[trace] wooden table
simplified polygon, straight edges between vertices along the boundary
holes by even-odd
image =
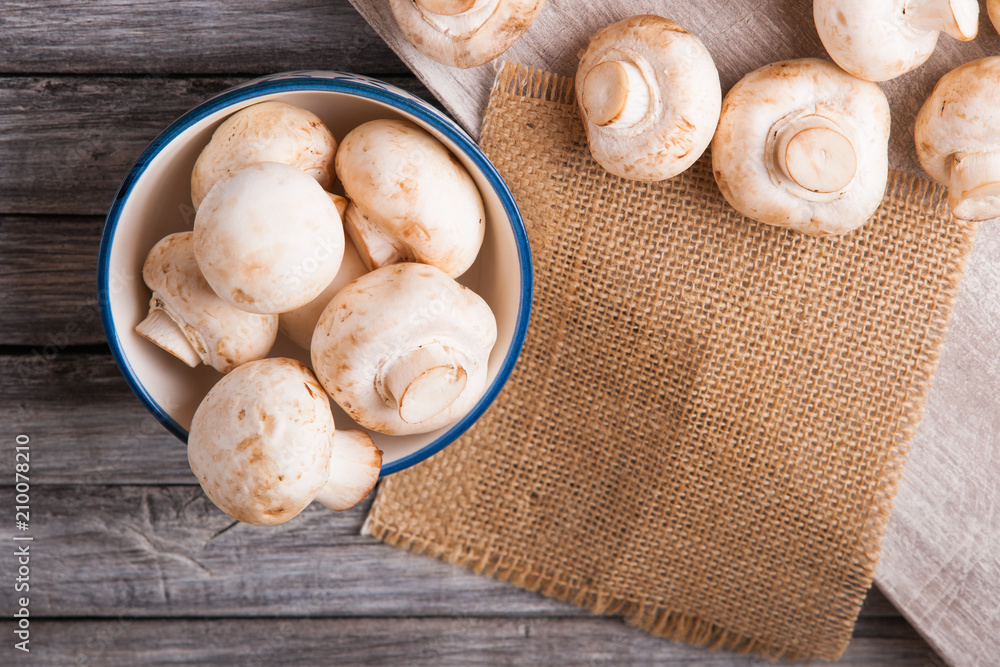
[[[426,97],[430,96],[345,0],[279,0],[142,2],[138,0],[0,0],[0,427],[3,444],[2,605],[0,664],[133,665],[153,663],[399,665],[535,664],[756,665],[763,661],[669,643],[577,609],[434,560],[399,551],[358,534],[369,503],[339,515],[316,506],[286,525],[266,529],[233,523],[205,498],[188,468],[184,447],[150,417],[125,384],[109,354],[97,313],[95,283],[97,247],[105,213],[122,176],[147,143],[182,112],[240,80],[285,69],[338,69],[369,74]],[[842,664],[927,666],[944,664],[877,590],[872,590]],[[30,530],[15,530],[14,441],[20,433],[30,437]],[[30,593],[14,593],[16,536],[31,535]],[[15,650],[12,615],[22,594],[30,597],[30,655]]]

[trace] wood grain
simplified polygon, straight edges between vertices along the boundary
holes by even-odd
[[[119,185],[133,162],[156,136],[183,113],[243,79],[230,78],[92,77],[0,77],[0,156],[0,214],[105,215]],[[402,88],[429,96],[412,77],[388,77],[384,79]]]
[[[0,320],[0,345],[19,345],[34,346],[41,350],[48,346],[64,349],[70,346],[103,344],[105,340],[97,310],[96,275],[98,247],[104,218],[86,217],[0,216],[0,251],[4,260],[0,272],[0,292],[3,296],[4,315]]]
[[[38,72],[87,74],[118,73],[153,74],[163,73],[248,74],[305,69],[336,69],[386,75],[408,73],[405,67],[362,18],[345,3],[320,0],[243,0],[237,3],[206,0],[174,0],[165,3],[152,0],[46,0],[5,0],[0,15],[2,42],[0,73],[34,73]]]
[[[992,664],[1000,653],[1000,456],[996,454],[1000,439],[1000,334],[1000,223],[982,227],[923,425],[919,429],[886,540],[884,559],[875,579],[950,662],[960,665]],[[607,24],[636,13],[656,13],[673,18],[700,37],[717,62],[724,93],[744,74],[769,62],[796,57],[826,57],[814,27],[810,3],[791,0],[765,3],[712,0],[696,3],[665,0],[658,2],[589,2],[585,13],[572,0],[550,0],[530,31],[502,57],[565,75],[575,73],[577,51],[585,44],[588,35]],[[1000,52],[1000,39],[982,11],[978,39],[962,44],[942,35],[934,55],[919,69],[881,85],[892,107],[891,165],[905,172],[922,173],[914,149],[913,126],[916,113],[940,76],[961,63]],[[494,78],[495,64],[464,71],[441,66],[416,51],[400,34],[387,4],[376,0],[350,0],[382,36],[467,129],[476,133]]]
[[[265,665],[334,664],[338,667],[382,665],[428,666],[565,665],[584,667],[679,664],[707,667],[755,667],[765,664],[760,659],[666,643],[614,620],[597,618],[378,618],[210,620],[182,619],[167,624],[123,615],[112,621],[41,621],[36,625],[40,645],[37,651],[5,664],[44,665],[98,664],[108,667],[133,667],[138,664]],[[895,623],[885,629],[894,641],[886,642],[885,636],[855,639],[838,664],[860,667],[929,667],[927,647],[912,630],[899,637]],[[14,623],[2,621],[0,631],[9,636]]]

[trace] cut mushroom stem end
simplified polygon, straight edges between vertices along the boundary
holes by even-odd
[[[400,419],[411,424],[420,423],[440,413],[454,403],[465,389],[468,378],[467,371],[446,347],[437,343],[409,350],[384,366],[382,372],[376,379],[376,386],[387,404],[397,407]]]
[[[639,68],[633,62],[608,60],[600,63],[590,70],[584,81],[581,99],[581,104],[590,122],[602,127],[626,128],[637,124],[648,115],[651,96],[649,86]]]
[[[184,362],[189,366],[193,368],[201,364],[203,360],[184,334],[180,326],[160,307],[158,298],[154,294],[147,317],[135,328],[136,332]]]
[[[964,41],[971,41],[977,36],[978,28],[979,5],[977,0],[910,0],[905,5],[904,14],[909,25],[915,30],[936,31],[944,31],[957,40]]]
[[[779,132],[775,148],[777,163],[782,172],[796,184],[806,190],[821,195],[828,195],[842,191],[853,181],[858,167],[857,157],[853,144],[830,119],[818,115],[809,115],[791,123]]]
[[[314,499],[329,509],[336,511],[344,511],[354,506],[368,496],[374,488],[379,478],[382,462],[382,453],[365,431],[353,429],[334,431],[328,481]]]
[[[417,5],[426,11],[435,14],[451,16],[468,11],[476,5],[476,0],[415,0]]]
[[[954,217],[964,220],[979,221],[1000,217],[1000,152],[980,152],[955,155],[953,159],[949,193]]]
[[[347,206],[344,218],[344,226],[359,255],[366,266],[370,271],[403,261],[405,257],[394,244],[391,238],[376,225],[370,221],[360,209],[351,202]]]

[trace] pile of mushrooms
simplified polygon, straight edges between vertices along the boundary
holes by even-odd
[[[194,415],[188,441],[189,463],[209,498],[233,519],[269,526],[289,520],[314,500],[333,510],[344,510],[363,500],[375,488],[383,456],[364,429],[337,430],[330,402],[331,398],[363,428],[390,435],[431,432],[459,420],[485,393],[488,361],[497,336],[495,317],[483,299],[456,281],[474,262],[484,238],[485,214],[481,196],[470,174],[436,138],[407,121],[372,121],[353,129],[339,144],[320,119],[309,111],[272,101],[243,108],[221,123],[196,162],[190,183],[197,212],[193,230],[169,235],[152,248],[143,267],[143,279],[152,292],[149,313],[135,331],[192,367],[204,363],[225,374],[205,397]],[[313,368],[293,359],[268,357],[279,330],[310,353]],[[339,176],[347,197],[329,191]]]
[[[528,29],[544,5],[545,0],[390,0],[391,8],[401,32],[416,49],[436,61],[449,66],[461,68],[475,67],[491,61],[509,49]]]

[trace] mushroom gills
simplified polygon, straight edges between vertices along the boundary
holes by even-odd
[[[838,124],[825,116],[816,114],[809,114],[780,123],[784,126],[770,132],[772,156],[777,169],[794,184],[809,193],[806,197],[819,201],[826,201],[835,197],[849,186],[856,175],[858,166],[857,156],[853,143]]]
[[[474,34],[484,25],[500,4],[500,0],[412,0],[427,22],[437,30],[456,38],[467,38]]]
[[[581,102],[590,122],[602,127],[625,128],[632,127],[641,121],[649,114],[651,98],[650,88],[641,70],[635,63],[627,61],[606,60],[593,67],[584,79]]]
[[[955,217],[965,220],[978,221],[987,220],[1000,216],[1000,152],[973,152],[954,155],[951,168],[949,192],[951,206]]]
[[[382,454],[366,431],[355,429],[349,430],[336,430],[334,434],[328,481],[314,499],[332,511],[345,511],[365,499],[374,488],[379,478],[382,461]]]
[[[185,362],[189,366],[193,368],[203,363],[203,359],[185,335],[182,326],[173,319],[162,307],[162,302],[155,293],[150,302],[150,309],[146,318],[135,328],[136,332],[171,354]]]
[[[409,259],[409,254],[391,237],[383,232],[381,228],[373,223],[352,201],[347,207],[344,219],[344,227],[365,265],[370,271]]]
[[[376,389],[388,406],[397,408],[400,419],[411,424],[420,423],[442,412],[454,403],[465,389],[469,377],[466,369],[449,348],[440,343],[436,342],[410,350],[383,364],[375,379]]]
[[[969,41],[977,37],[978,29],[979,5],[977,0],[908,0],[905,5],[903,11],[907,24],[914,30],[927,31],[944,31],[958,41]]]

